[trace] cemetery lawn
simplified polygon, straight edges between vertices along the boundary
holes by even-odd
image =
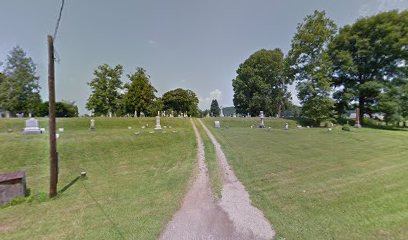
[[[221,119],[208,118],[204,120],[219,141],[237,176],[246,187],[255,206],[262,210],[277,232],[277,239],[408,239],[408,131],[393,131],[370,129],[354,129],[350,132],[342,131],[340,127],[334,128],[331,132],[323,128],[305,129],[296,129],[296,123],[289,121],[289,131],[283,130],[285,120],[266,120],[266,127],[272,126],[272,131],[257,128],[251,129],[251,125],[258,126],[258,119],[225,118]],[[213,129],[214,120],[221,120],[221,129]]]
[[[96,132],[89,131],[89,118],[78,118],[74,119],[57,119],[57,127],[63,127],[58,144],[60,163],[59,196],[51,201],[47,198],[49,178],[48,131],[42,135],[23,135],[21,131],[25,122],[21,119],[0,119],[0,172],[25,170],[27,175],[27,186],[31,191],[31,196],[27,197],[27,201],[13,206],[0,207],[0,240],[11,239],[156,239],[174,213],[180,206],[192,175],[196,160],[196,141],[189,119],[163,118],[160,124],[173,127],[150,134],[155,124],[155,118],[96,118]],[[78,178],[80,171],[87,171],[87,179]],[[47,119],[40,119],[40,127],[48,126]],[[148,129],[140,129],[144,124],[149,124]],[[13,129],[13,133],[6,133],[9,128]],[[137,136],[134,132],[141,132]],[[127,129],[130,125],[132,130]]]

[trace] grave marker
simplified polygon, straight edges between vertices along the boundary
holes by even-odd
[[[26,126],[23,131],[23,134],[41,134],[42,132],[40,128],[39,127],[38,120],[34,118],[31,118],[25,121]]]

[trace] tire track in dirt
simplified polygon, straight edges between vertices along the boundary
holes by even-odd
[[[210,185],[208,170],[205,161],[205,157],[204,146],[199,132],[193,120],[191,122],[196,136],[197,146],[198,173],[194,181],[183,200],[182,206],[175,214],[162,233],[160,239],[181,240],[185,239],[210,240],[222,239],[231,240],[258,239],[261,240],[268,239],[272,239],[275,234],[270,224],[264,217],[262,212],[258,209],[252,206],[248,194],[229,166],[225,156],[221,149],[220,145],[211,133],[202,122],[199,118],[198,120],[211,140],[215,148],[217,157],[217,161],[223,175],[222,197],[218,204],[215,200]]]
[[[248,236],[244,239],[271,239],[276,235],[269,221],[264,217],[263,212],[253,206],[252,205],[248,193],[242,183],[237,178],[235,174],[229,165],[226,157],[221,148],[221,146],[213,135],[200,119],[198,120],[211,140],[215,148],[218,163],[221,168],[223,175],[222,197],[219,204],[224,211],[228,214],[229,218],[233,223],[235,228],[239,233],[240,236]]]

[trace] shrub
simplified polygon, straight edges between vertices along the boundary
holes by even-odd
[[[343,131],[351,131],[351,127],[348,125],[344,125],[342,128]]]

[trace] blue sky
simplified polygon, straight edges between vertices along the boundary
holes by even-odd
[[[160,1],[149,0],[145,1],[127,0],[112,1],[82,0],[66,0],[63,15],[55,45],[60,61],[56,66],[56,81],[57,99],[73,100],[77,102],[81,113],[87,113],[84,106],[91,90],[86,83],[93,78],[93,72],[98,65],[105,63],[112,65],[123,64],[126,75],[138,67],[144,67],[151,77],[151,81],[160,95],[167,91],[178,87],[191,89],[199,95],[201,109],[209,108],[211,98],[217,98],[221,106],[233,106],[232,78],[235,78],[238,66],[254,52],[263,48],[268,49],[281,48],[286,54],[297,25],[307,14],[311,14],[315,9],[323,10],[340,26],[353,23],[358,18],[386,10],[408,8],[408,0],[266,0],[218,0],[196,1],[192,0]],[[0,10],[0,20],[2,24],[0,42],[0,61],[4,61],[12,47],[19,45],[33,58],[40,76],[41,92],[43,99],[47,99],[47,34],[53,33],[60,5],[59,0],[8,0],[2,0]],[[291,91],[296,94],[291,86]]]

